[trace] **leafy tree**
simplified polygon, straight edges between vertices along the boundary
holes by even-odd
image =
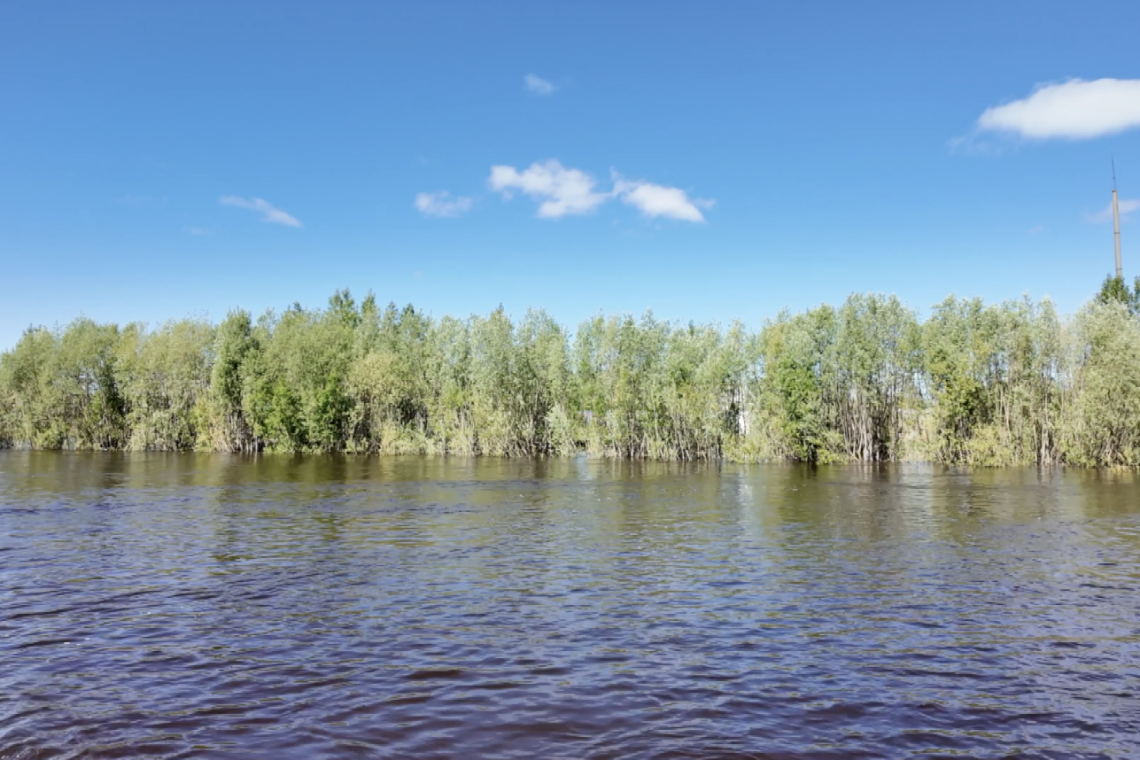
[[[934,307],[924,322],[894,297],[855,294],[837,308],[824,306],[799,314],[783,313],[757,331],[659,320],[653,314],[592,317],[571,334],[543,311],[531,311],[515,322],[501,308],[484,317],[434,319],[410,306],[380,308],[371,293],[358,303],[347,289],[335,292],[324,309],[289,308],[280,314],[266,312],[255,323],[246,311],[232,311],[217,327],[197,319],[172,322],[153,330],[134,323],[121,328],[80,319],[61,329],[30,328],[0,359],[0,446],[174,450],[196,447],[227,451],[329,451],[524,456],[588,453],[605,456],[688,460],[786,458],[812,462],[916,459],[983,466],[1009,464],[1140,465],[1140,288],[1109,277],[1099,296],[1072,319],[1062,320],[1049,302],[1024,299],[997,304],[951,297]]]
[[[1140,277],[1135,278],[1132,289],[1129,289],[1123,277],[1108,275],[1095,299],[1101,304],[1120,303],[1126,306],[1133,315],[1140,315]]]

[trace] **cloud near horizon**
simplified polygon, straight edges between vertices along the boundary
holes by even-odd
[[[1140,199],[1119,199],[1118,203],[1120,216],[1122,220],[1127,216],[1140,209]],[[1112,207],[1111,202],[1103,209],[1086,215],[1086,220],[1093,223],[1103,223],[1112,221]]]
[[[1012,133],[1024,138],[1037,140],[1056,139],[1081,140],[1110,135],[1140,126],[1140,80],[1102,78],[1092,81],[1073,79],[1065,82],[1039,86],[1026,98],[986,109],[977,120],[977,129],[981,131]]]
[[[557,90],[557,86],[550,82],[530,72],[524,78],[524,86],[530,92],[538,95],[547,96],[551,95]]]
[[[219,199],[220,204],[253,210],[261,213],[263,222],[283,225],[298,228],[303,227],[302,223],[296,218],[282,210],[277,208],[263,199],[255,197],[248,199],[237,196],[224,196]]]
[[[413,204],[425,216],[441,217],[445,218],[457,216],[469,210],[473,204],[473,199],[469,197],[452,197],[450,193],[445,191],[430,193],[418,193]]]
[[[692,222],[705,222],[704,216],[698,207],[711,208],[715,201],[702,199],[690,199],[684,190],[643,181],[626,180],[616,172],[612,172],[614,185],[610,192],[597,192],[595,178],[577,169],[563,167],[559,161],[552,159],[544,162],[537,162],[521,172],[513,166],[497,165],[492,167],[488,185],[509,200],[517,190],[542,201],[537,212],[537,217],[554,219],[569,215],[578,215],[590,213],[611,199],[619,198],[625,203],[639,209],[646,217],[665,217]]]

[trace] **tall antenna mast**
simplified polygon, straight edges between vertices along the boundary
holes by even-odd
[[[1113,179],[1112,202],[1112,206],[1114,229],[1116,276],[1119,279],[1123,279],[1121,254],[1120,231],[1118,203],[1118,198],[1115,172],[1114,157],[1112,157],[1112,173]]]

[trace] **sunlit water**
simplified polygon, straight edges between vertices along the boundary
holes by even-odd
[[[983,756],[1138,757],[1140,748],[1140,480],[1130,473],[1018,470],[959,471],[927,467],[678,466],[575,459],[547,461],[87,454],[0,452],[0,757],[337,758],[341,757],[698,758]]]

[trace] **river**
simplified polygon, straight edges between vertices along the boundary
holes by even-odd
[[[683,465],[579,459],[540,460],[49,453],[0,451],[0,758],[667,758],[1138,757],[1140,748],[1140,477],[1131,472],[1018,469],[963,470],[926,466]]]

